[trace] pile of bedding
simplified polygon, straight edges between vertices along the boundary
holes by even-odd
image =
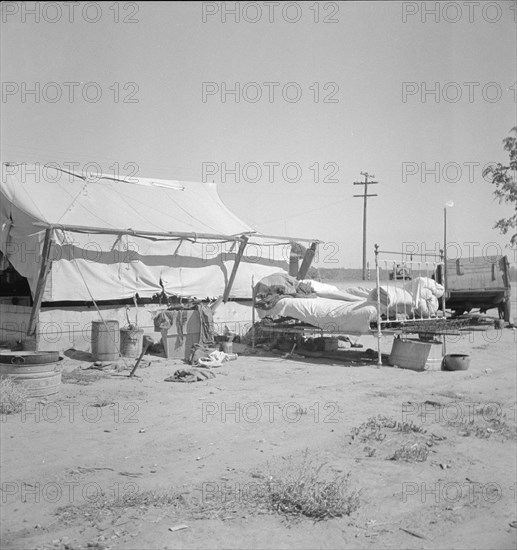
[[[325,332],[358,335],[370,333],[370,322],[375,319],[377,314],[376,305],[367,303],[366,298],[370,291],[366,289],[357,290],[357,292],[342,291],[334,286],[310,280],[297,281],[294,277],[282,273],[278,273],[261,280],[255,287],[256,306],[261,318],[268,317],[274,319],[284,317],[294,318],[319,328]]]
[[[439,299],[444,295],[444,287],[433,279],[426,277],[418,277],[412,280],[405,281],[402,287],[388,284],[380,287],[380,292],[378,293],[376,288],[371,291],[368,298],[370,302],[377,303],[379,293],[380,297],[381,314],[394,319],[403,316],[421,318],[430,318],[435,317],[440,307]]]
[[[343,291],[334,286],[311,280],[298,281],[293,277],[283,273],[278,273],[261,280],[255,287],[256,307],[261,318],[268,317],[274,319],[284,317],[294,318],[319,328],[325,332],[358,335],[371,333],[370,323],[377,319],[378,296],[377,289],[369,289],[361,287],[350,287]],[[379,295],[381,314],[388,319],[430,318],[435,317],[439,309],[439,299],[443,296],[444,288],[431,278],[420,277],[404,282],[402,287],[394,284],[381,286]]]

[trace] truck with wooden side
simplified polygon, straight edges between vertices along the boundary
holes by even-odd
[[[467,313],[474,309],[479,309],[482,314],[491,309],[497,308],[501,319],[507,322],[511,322],[511,310],[510,299],[511,293],[510,266],[507,256],[497,255],[499,256],[448,259],[446,263],[445,275],[446,281],[446,307],[456,315]],[[439,272],[437,280],[441,279]]]

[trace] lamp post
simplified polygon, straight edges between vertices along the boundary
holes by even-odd
[[[443,317],[445,320],[446,314],[446,304],[447,282],[447,207],[453,207],[455,203],[451,200],[445,204],[443,211],[443,229],[444,233],[443,240],[444,238],[443,249],[443,259],[444,263],[443,274],[443,281],[442,281],[444,289],[443,300]],[[446,345],[446,335],[444,335],[442,345],[442,355],[445,356],[447,352]]]
[[[454,202],[451,200],[445,204],[443,211],[443,233],[444,231],[443,242],[444,246],[443,251],[444,267],[443,271],[444,301],[444,317],[445,315],[445,305],[447,277],[447,207],[453,208]]]

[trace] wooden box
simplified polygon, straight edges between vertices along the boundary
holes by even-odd
[[[188,310],[184,311],[178,311],[177,315],[184,315],[186,318],[182,326],[183,337],[175,320],[170,328],[161,330],[162,338],[166,358],[184,359],[188,360],[193,345],[199,343],[200,338],[201,326],[199,312],[196,310]]]

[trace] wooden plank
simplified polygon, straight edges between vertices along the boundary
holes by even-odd
[[[231,289],[233,285],[237,272],[238,268],[243,256],[249,237],[244,234],[241,239],[241,243],[239,247],[230,277],[227,285],[224,291],[223,296],[223,302],[225,303],[228,301]]]
[[[485,256],[477,257],[466,257],[458,258],[463,266],[474,266],[481,267],[486,266],[490,267],[491,263],[497,263],[505,256],[496,255],[484,257]],[[454,268],[455,265],[458,259],[447,259],[447,266],[450,268]]]
[[[494,281],[485,279],[487,278],[478,277],[467,277],[460,281],[450,280],[449,278],[448,285],[448,291],[455,290],[476,290],[487,289],[494,290],[500,288],[505,288],[505,284],[502,278]]]
[[[37,323],[36,321],[40,310],[45,287],[48,274],[50,270],[51,263],[49,260],[51,245],[51,238],[52,230],[49,226],[45,231],[44,244],[42,253],[42,257],[38,281],[34,297],[34,300],[27,332],[27,336],[33,336],[35,332]]]
[[[484,258],[475,258],[473,262],[461,259],[454,263],[454,269],[449,269],[448,286],[448,290],[478,289],[483,288],[490,289],[502,287],[506,287],[506,257],[501,257],[498,261],[488,261]],[[449,268],[452,264],[449,261]]]

